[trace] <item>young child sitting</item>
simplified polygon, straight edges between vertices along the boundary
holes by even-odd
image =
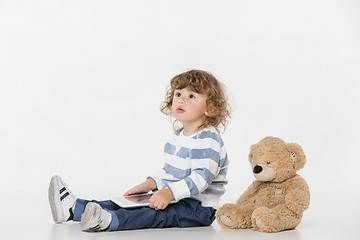
[[[226,177],[228,166],[228,157],[223,141],[218,131],[220,127],[225,129],[230,113],[226,95],[220,82],[210,73],[199,70],[191,70],[173,77],[170,83],[165,100],[162,104],[161,112],[174,118],[174,132],[164,147],[164,165],[161,170],[151,175],[142,183],[128,190],[124,195],[146,193],[152,190],[155,192],[149,200],[150,206],[130,209],[123,208],[110,200],[104,201],[78,199],[70,190],[64,181],[58,176],[54,176],[51,180],[49,188],[49,200],[54,222],[59,223],[69,221],[81,221],[81,231],[110,231],[151,228],[209,226],[215,220],[215,212],[218,206],[220,197],[224,194],[225,190],[224,186],[228,181]],[[176,203],[168,204],[175,199]]]

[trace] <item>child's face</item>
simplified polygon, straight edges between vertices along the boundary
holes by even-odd
[[[188,126],[195,126],[197,127],[204,123],[206,115],[206,103],[207,97],[206,95],[197,93],[192,91],[187,87],[187,88],[175,90],[173,99],[172,104],[172,115],[179,121],[183,124],[184,128]]]

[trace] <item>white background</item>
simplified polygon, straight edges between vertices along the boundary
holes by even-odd
[[[302,224],[295,230],[290,232],[292,238],[310,236],[343,237],[356,240],[360,198],[359,154],[360,140],[360,4],[357,0],[321,1],[316,0],[300,1],[204,1],[137,1],[84,0],[80,1],[39,1],[1,0],[0,5],[0,97],[1,225],[5,236],[20,234],[52,239],[71,230],[67,237],[78,238],[81,233],[77,225],[53,225],[47,199],[47,190],[50,177],[55,174],[61,175],[78,197],[104,199],[121,194],[162,166],[162,147],[172,130],[170,120],[158,111],[169,81],[174,75],[194,68],[210,71],[225,85],[233,108],[233,116],[223,137],[230,157],[229,185],[221,203],[234,202],[254,179],[247,158],[249,147],[266,136],[277,136],[288,142],[297,142],[302,146],[307,157],[307,165],[299,172],[307,181],[311,189],[312,200],[309,210],[305,212]],[[243,236],[258,238],[264,236],[250,230],[236,231],[223,231],[214,222],[216,237],[233,239]],[[144,230],[127,236],[134,238],[154,233],[150,230]],[[177,230],[156,231],[157,238]],[[289,231],[276,236],[288,237]]]

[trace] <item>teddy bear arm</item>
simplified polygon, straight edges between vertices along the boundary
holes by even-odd
[[[239,198],[236,202],[236,205],[241,206],[246,206],[250,207],[255,206],[256,196],[259,189],[259,183],[256,181],[254,181],[248,188]]]
[[[306,180],[300,179],[303,181],[298,181],[293,188],[289,190],[285,197],[285,202],[287,207],[295,213],[300,214],[308,208],[310,203],[310,194],[308,186],[305,181]]]
[[[255,196],[252,196],[244,193],[244,194],[240,196],[240,198],[236,201],[236,205],[240,206],[251,205],[255,203]]]

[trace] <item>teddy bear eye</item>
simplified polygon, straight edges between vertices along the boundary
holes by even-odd
[[[267,164],[268,164],[272,163],[268,161]]]

